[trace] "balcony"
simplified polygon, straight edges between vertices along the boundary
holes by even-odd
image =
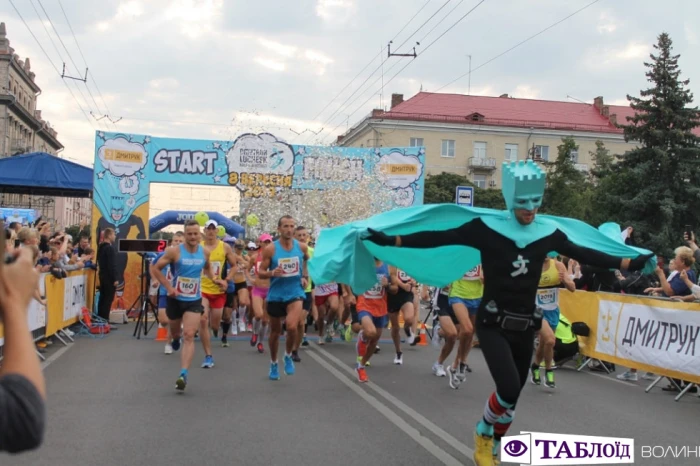
[[[489,171],[496,171],[496,158],[490,158],[472,157],[468,159],[468,168],[472,170]]]

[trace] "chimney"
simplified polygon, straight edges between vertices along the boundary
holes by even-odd
[[[41,110],[35,110],[35,118],[40,121],[42,121],[42,115]]]
[[[6,37],[6,27],[3,21],[0,25],[0,54],[12,54],[10,47],[10,41]]]
[[[398,94],[394,93],[391,97],[391,109],[400,104],[404,101],[403,94]]]
[[[506,93],[501,95],[500,94],[499,98],[509,98],[509,95]]]
[[[345,136],[343,135],[339,135],[338,137],[337,135],[337,139],[336,143],[339,144],[345,139]]]
[[[609,120],[613,126],[617,127],[617,116],[616,114],[612,114],[610,115],[609,116]]]
[[[604,105],[601,110],[601,115],[605,117],[609,117],[609,107],[608,105]]]
[[[384,113],[385,112],[381,109],[373,109],[371,113],[371,118],[377,118],[381,117]]]
[[[27,57],[25,60],[24,66],[24,70],[27,72],[29,72],[31,69],[30,59]]]
[[[604,104],[603,101],[603,97],[601,96],[597,96],[599,97],[594,98],[594,107],[600,111],[598,112],[600,112]]]

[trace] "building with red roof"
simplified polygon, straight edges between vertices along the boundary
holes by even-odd
[[[592,162],[590,153],[595,150],[596,141],[602,141],[612,154],[623,154],[637,145],[625,142],[620,124],[627,124],[626,118],[635,112],[628,106],[605,105],[603,97],[595,97],[594,104],[513,98],[506,94],[496,97],[420,92],[406,101],[401,94],[393,94],[390,111],[377,109],[337,139],[337,145],[349,147],[393,147],[424,146],[426,151],[426,173],[433,174],[448,172],[468,176],[475,185],[482,187],[500,187],[499,168],[503,162],[539,157],[545,160],[554,160],[563,137],[572,136],[579,147],[572,157],[580,170],[588,172]]]

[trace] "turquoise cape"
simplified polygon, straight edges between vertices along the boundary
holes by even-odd
[[[421,231],[439,231],[453,229],[479,217],[495,234],[500,234],[514,241],[520,248],[551,234],[559,228],[574,244],[593,249],[621,258],[632,258],[652,252],[643,249],[625,245],[620,236],[620,227],[615,224],[606,224],[603,232],[579,220],[538,214],[532,225],[521,226],[508,211],[458,206],[454,204],[437,204],[397,209],[337,227],[322,230],[316,242],[314,256],[309,263],[309,272],[314,283],[321,284],[335,282],[347,284],[358,294],[370,289],[376,282],[374,257],[401,269],[421,283],[432,286],[444,286],[459,278],[467,271],[481,263],[480,251],[460,244],[431,248],[399,248],[391,246],[382,247],[365,240],[368,234],[367,229],[371,228],[390,235],[405,235]],[[645,267],[645,273],[651,273],[656,266],[655,257],[648,261]]]

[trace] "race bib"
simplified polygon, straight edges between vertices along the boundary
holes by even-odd
[[[481,265],[478,265],[464,274],[464,275],[461,280],[469,280],[471,281],[480,279],[481,269]]]
[[[378,282],[370,289],[364,293],[365,298],[370,299],[380,299],[384,297],[385,288],[381,283],[381,279],[385,276],[377,274],[377,278]]]
[[[333,284],[329,284],[317,285],[316,290],[316,295],[319,296],[327,296],[338,292],[338,287],[337,283],[331,283]]]
[[[411,277],[403,271],[399,269],[398,273],[398,277],[403,283],[407,283],[411,281]]]
[[[244,263],[239,261],[237,264],[236,269],[237,267],[237,272],[238,274],[242,274],[244,273],[245,265]]]
[[[300,266],[298,257],[290,257],[286,258],[282,258],[278,260],[278,266],[282,268],[283,272],[282,277],[289,277],[298,276],[300,273]]]
[[[251,267],[250,271],[250,275],[253,277],[255,277],[257,276],[256,272],[257,266],[258,265]]]
[[[537,304],[544,307],[558,306],[558,298],[559,288],[549,288],[545,289],[538,289],[537,294]]]
[[[179,294],[183,296],[193,297],[198,295],[200,283],[200,278],[196,278],[184,277],[178,276],[176,283],[176,289]]]
[[[210,262],[212,272],[215,277],[219,277],[220,276],[222,263],[219,261],[214,261]]]

